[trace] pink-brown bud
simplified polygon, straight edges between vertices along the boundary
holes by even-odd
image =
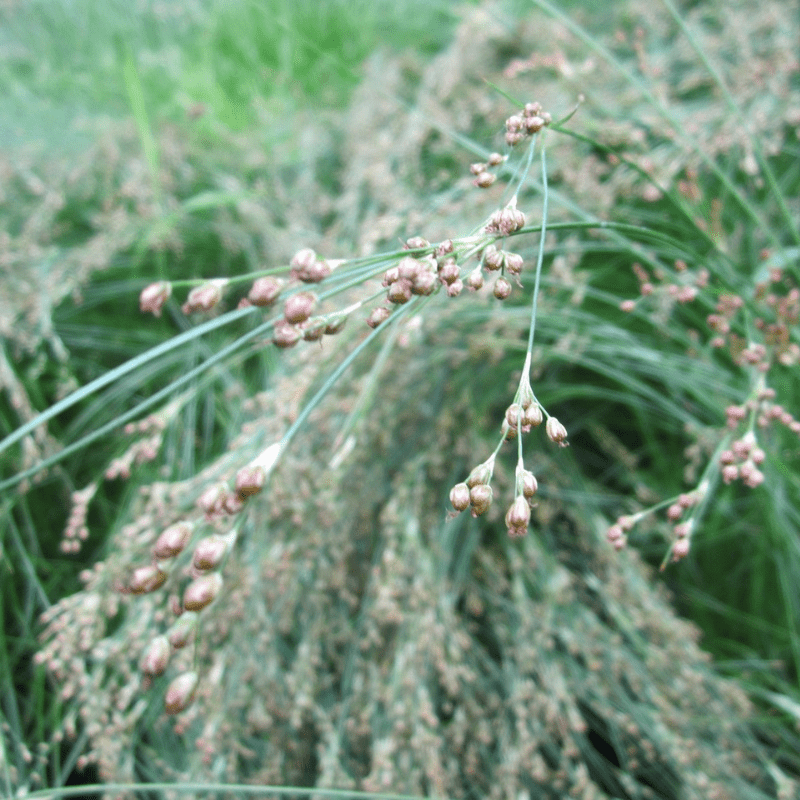
[[[189,522],[184,521],[173,524],[164,530],[159,536],[153,548],[153,556],[157,559],[167,559],[175,556],[182,552],[188,544],[191,538],[193,531],[193,525]]]
[[[284,320],[280,320],[274,327],[272,341],[276,346],[282,349],[287,349],[297,344],[302,337],[302,333],[296,326],[289,324]]]
[[[327,335],[336,335],[342,331],[347,321],[347,316],[341,315],[342,316],[333,317],[326,325],[324,333]]]
[[[286,321],[291,324],[295,324],[306,321],[311,314],[316,304],[316,296],[310,292],[300,292],[288,298],[284,305],[284,317]]]
[[[450,496],[450,500],[455,510],[460,512],[466,510],[470,505],[470,487],[464,482],[457,484],[451,489]]]
[[[488,171],[483,171],[477,175],[473,182],[476,187],[483,188],[490,188],[496,180],[496,176]]]
[[[153,313],[155,317],[160,317],[163,306],[171,295],[172,289],[172,284],[166,281],[161,281],[149,285],[142,290],[139,300],[140,310],[145,313]]]
[[[487,462],[483,462],[472,469],[466,481],[467,485],[471,488],[477,485],[488,484],[491,479],[493,471],[493,463]]]
[[[412,288],[411,281],[405,278],[401,278],[391,284],[387,293],[387,299],[391,302],[397,304],[405,304],[411,299],[412,293]]]
[[[398,266],[393,266],[386,270],[382,281],[382,285],[386,287],[390,286],[393,283],[400,277],[399,269]]]
[[[298,327],[302,334],[302,338],[306,341],[317,341],[322,338],[325,333],[326,327],[325,319],[321,317],[312,317],[305,322],[300,324]]]
[[[140,670],[147,675],[156,676],[163,674],[168,666],[171,650],[170,643],[166,636],[161,635],[154,638],[149,644],[144,653],[140,662]]]
[[[209,517],[222,512],[224,507],[224,503],[227,496],[227,487],[223,484],[214,484],[203,491],[197,501],[198,507]]]
[[[672,557],[673,561],[678,561],[684,558],[689,552],[691,547],[689,538],[683,538],[674,542],[672,549]]]
[[[484,284],[484,279],[483,274],[480,268],[475,268],[469,275],[466,282],[468,287],[473,290],[476,291],[482,288]]]
[[[496,280],[493,287],[493,295],[499,300],[504,300],[508,298],[512,291],[512,285],[507,279],[500,275]]]
[[[490,245],[485,248],[483,256],[484,263],[487,269],[491,271],[501,270],[504,262],[504,255],[502,251],[498,251],[494,245]]]
[[[192,671],[181,674],[172,681],[166,691],[164,699],[165,712],[170,715],[174,715],[184,710],[193,702],[199,679],[197,672]]]
[[[297,269],[302,270],[311,268],[317,260],[317,256],[314,250],[310,248],[303,248],[296,253],[289,262],[293,270]]]
[[[524,263],[522,256],[516,253],[510,252],[505,252],[505,265],[508,273],[517,276],[521,273]]]
[[[182,308],[183,314],[188,314],[195,311],[208,311],[218,305],[222,298],[223,288],[227,283],[227,279],[217,279],[208,282],[191,290]]]
[[[283,286],[283,281],[277,278],[269,276],[264,276],[255,280],[248,295],[248,299],[253,305],[262,307],[270,305],[275,302],[281,291]]]
[[[533,473],[527,470],[523,470],[522,475],[522,489],[523,495],[528,501],[535,495],[538,490],[538,483],[536,478]]]
[[[508,510],[505,517],[506,526],[511,529],[527,528],[530,518],[531,509],[527,500],[523,495],[517,496],[512,505]]]
[[[195,633],[198,619],[198,615],[196,612],[184,611],[174,622],[167,632],[166,636],[171,646],[176,649],[184,647],[192,641]]]
[[[424,269],[419,272],[412,282],[412,293],[418,295],[427,296],[433,293],[438,285],[438,281],[436,275],[431,271]]]
[[[457,280],[460,276],[460,270],[454,258],[449,258],[439,266],[438,273],[439,279],[445,284],[450,284]]]
[[[533,402],[524,409],[522,420],[523,426],[537,427],[543,422],[543,413],[538,403]]]
[[[167,579],[167,573],[163,571],[153,564],[136,568],[133,572],[128,588],[131,593],[136,594],[141,594],[153,592],[160,588]]]
[[[489,155],[488,160],[489,166],[497,166],[505,161],[505,157],[499,153],[494,152]]]
[[[384,307],[377,307],[371,312],[366,321],[368,326],[374,329],[378,327],[390,317],[390,310]]]
[[[206,607],[214,601],[221,592],[223,585],[223,580],[221,575],[217,571],[196,577],[186,588],[184,593],[183,604],[185,610],[190,611],[199,611]]]
[[[513,403],[506,409],[505,416],[506,421],[510,428],[516,429],[521,419],[523,412],[522,408],[518,403]]]
[[[489,485],[485,484],[479,484],[474,486],[470,490],[470,501],[472,508],[472,512],[474,516],[479,516],[486,512],[492,503],[493,495],[493,491]]]
[[[266,478],[265,470],[260,465],[242,467],[237,473],[235,481],[235,490],[240,499],[251,496],[260,492],[263,488]]]
[[[429,247],[430,243],[424,238],[420,236],[411,237],[407,240],[405,245],[406,249],[421,249]]]
[[[436,248],[435,253],[436,258],[441,258],[439,257],[445,256],[453,252],[455,248],[452,239],[446,239],[441,242]]]
[[[211,535],[201,539],[196,545],[193,556],[193,566],[198,570],[205,571],[214,569],[220,565],[226,554],[229,548],[229,542],[227,538],[217,535]]]
[[[565,447],[565,441],[568,435],[566,429],[556,418],[552,416],[548,418],[546,425],[546,434],[551,441]]]
[[[464,286],[463,281],[459,278],[454,281],[446,285],[446,293],[448,297],[456,297],[460,295],[463,290]]]

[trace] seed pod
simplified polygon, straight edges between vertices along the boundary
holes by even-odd
[[[464,482],[457,484],[451,489],[450,496],[450,500],[455,510],[460,512],[466,510],[470,505],[470,487]]]
[[[449,297],[457,297],[463,291],[464,285],[462,280],[459,278],[454,281],[446,286],[446,292]]]
[[[466,283],[469,288],[476,291],[482,288],[484,284],[484,278],[481,269],[478,267],[471,272],[468,277]]]
[[[152,564],[136,568],[133,572],[128,588],[131,593],[136,594],[141,594],[153,592],[160,588],[167,579],[167,573],[163,571],[155,565]]]
[[[221,300],[223,287],[228,283],[227,279],[215,279],[191,290],[182,308],[183,314],[188,314],[194,311],[208,311],[215,307]]]
[[[460,270],[454,258],[448,258],[439,266],[438,273],[438,277],[444,284],[448,284],[452,283],[460,277]]]
[[[166,636],[171,646],[176,649],[184,647],[191,642],[194,636],[198,619],[198,615],[196,612],[184,611],[175,621],[167,632]]]
[[[522,475],[522,489],[523,495],[527,500],[531,500],[538,490],[538,483],[536,478],[533,473],[527,470],[523,470]]]
[[[406,256],[397,263],[398,277],[412,282],[422,267],[421,261],[409,256]]]
[[[522,258],[519,254],[510,252],[505,252],[505,264],[507,272],[516,276],[520,274],[523,268],[524,262]]]
[[[523,412],[522,422],[524,426],[538,427],[542,423],[543,419],[543,413],[540,407],[537,403],[531,403]]]
[[[204,571],[214,569],[220,565],[229,548],[229,543],[226,538],[218,535],[210,535],[200,540],[197,544],[194,551],[192,564],[197,570]]]
[[[183,604],[185,610],[190,611],[199,611],[211,604],[221,592],[223,585],[223,580],[221,575],[217,571],[196,577],[187,587],[184,593]]]
[[[398,266],[393,266],[386,270],[382,282],[383,286],[387,287],[396,281],[400,276],[399,270]]]
[[[163,531],[159,536],[153,548],[153,557],[160,560],[170,558],[175,556],[182,552],[190,541],[193,531],[193,525],[189,522],[183,521],[170,526]]]
[[[506,409],[505,418],[508,424],[512,428],[517,428],[522,417],[523,411],[522,407],[518,403],[513,403]]]
[[[502,276],[499,276],[495,282],[493,288],[493,293],[496,298],[500,300],[504,300],[508,298],[513,290],[510,282]]]
[[[162,308],[171,295],[172,289],[172,284],[166,281],[161,281],[149,285],[142,290],[139,300],[140,310],[145,313],[153,313],[155,317],[160,317]]]
[[[430,243],[424,238],[419,236],[414,236],[407,240],[405,245],[406,249],[421,249],[429,247]]]
[[[472,488],[477,485],[488,484],[491,479],[493,470],[493,465],[488,462],[484,462],[474,467],[466,481],[468,487]]]
[[[184,710],[193,702],[198,682],[198,676],[197,672],[192,671],[181,674],[172,681],[166,691],[164,699],[165,710],[167,714],[174,715]]]
[[[283,281],[277,278],[269,276],[264,276],[255,280],[248,294],[248,299],[253,305],[262,307],[271,305],[276,300],[280,293],[283,286]]]
[[[496,180],[496,176],[488,171],[484,171],[477,175],[477,176],[473,182],[478,188],[490,188]]]
[[[502,269],[504,259],[502,251],[498,251],[494,245],[489,245],[484,249],[483,256],[484,264],[488,270],[493,271]]]
[[[546,432],[549,439],[555,443],[563,445],[568,435],[566,429],[556,418],[552,416],[548,418],[546,425]]]
[[[505,161],[505,157],[499,153],[494,152],[489,155],[488,160],[488,166],[497,166]]]
[[[140,669],[145,675],[156,676],[163,674],[168,666],[171,650],[170,643],[166,636],[161,635],[156,637],[150,642],[143,655],[140,662]]]
[[[436,276],[433,272],[427,270],[421,270],[412,283],[412,293],[418,295],[427,296],[433,293],[438,285],[438,281]]]

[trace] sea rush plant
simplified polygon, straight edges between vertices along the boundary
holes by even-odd
[[[277,507],[284,501],[272,471],[278,458],[288,459],[290,442],[300,432],[311,437],[309,417],[324,395],[332,394],[339,379],[379,335],[397,336],[403,321],[426,309],[437,295],[461,296],[482,291],[486,301],[520,298],[519,286],[525,287],[524,257],[506,250],[507,241],[522,242],[526,234],[539,235],[523,371],[498,420],[499,436],[492,454],[452,488],[452,504],[456,512],[469,510],[475,518],[491,513],[495,461],[506,443],[518,452],[512,490],[507,492],[505,522],[509,535],[528,553],[542,551],[525,538],[539,485],[523,452],[524,435],[545,421],[545,435],[555,444],[566,445],[566,428],[547,411],[532,389],[536,385],[534,345],[537,302],[542,281],[547,223],[548,182],[543,148],[541,150],[541,224],[529,226],[517,207],[535,152],[533,140],[512,180],[513,196],[466,236],[437,240],[433,245],[419,236],[407,240],[403,250],[334,263],[304,247],[287,267],[261,274],[197,281],[182,308],[184,313],[216,313],[228,292],[244,282],[251,288],[230,320],[261,314],[247,305],[280,310],[254,329],[249,339],[288,349],[303,342],[319,342],[331,349],[330,337],[341,331],[345,322],[351,330],[364,322],[374,330],[344,359],[321,388],[315,387],[312,401],[300,408],[287,431],[279,431],[276,441],[261,442],[254,453],[243,462],[236,455],[206,476],[201,476],[191,490],[197,497],[194,510],[186,503],[159,497],[155,486],[151,497],[154,509],[160,506],[176,517],[159,533],[159,513],[143,514],[138,525],[131,525],[130,540],[138,542],[138,551],[150,550],[149,564],[128,559],[112,572],[85,574],[88,592],[105,595],[110,574],[118,580],[116,588],[142,597],[117,599],[140,604],[141,622],[138,638],[144,644],[139,669],[147,685],[167,673],[164,706],[169,714],[185,712],[176,729],[184,732],[192,724],[206,723],[197,747],[210,768],[220,750],[211,741],[226,734],[213,724],[210,710],[219,692],[230,698],[222,678],[224,660],[215,660],[210,652],[214,643],[233,635],[231,620],[244,620],[248,592],[258,591],[259,581],[247,581],[236,569],[225,570],[254,533],[247,523],[256,513],[259,492]],[[695,489],[651,508],[627,515],[608,534],[614,545],[622,545],[633,521],[663,507],[674,526],[668,557],[680,557],[685,554],[704,504],[709,501],[709,484],[720,475],[723,481],[743,480],[749,487],[757,484],[763,454],[748,426],[777,419],[790,426],[795,422],[775,401],[766,383],[753,399],[728,408],[728,428],[715,447],[724,447],[716,458],[716,449]],[[583,223],[583,229],[604,229],[608,236],[618,232],[628,237],[630,249],[645,255],[653,277],[642,282],[642,301],[623,301],[623,310],[635,316],[649,313],[646,304],[671,301],[691,307],[692,302],[708,302],[701,292],[710,285],[701,267],[688,269],[682,258],[674,257],[674,280],[668,262],[657,248],[681,256],[687,255],[674,239],[635,226],[594,222]],[[764,375],[790,352],[793,286],[782,273],[776,281],[777,297],[766,305],[781,308],[780,318],[765,315],[754,329],[768,331],[771,350],[760,342],[742,344],[742,327],[734,315],[737,302],[744,306],[750,298],[721,294],[707,324],[722,336],[725,318],[735,331],[731,339],[721,343],[729,348],[734,363]],[[79,693],[86,698],[86,682],[96,679],[78,668],[74,682],[64,673],[71,649],[76,646],[68,620],[84,617],[87,625],[94,609],[66,604],[49,616],[48,640],[40,658],[66,679],[65,694]],[[351,754],[351,766],[359,759],[356,743],[369,721],[350,716],[348,732],[335,736],[325,729],[320,712],[300,696],[305,691],[301,672],[291,678],[299,688],[291,730],[311,732]],[[422,705],[431,731],[456,708],[466,714],[473,713],[458,701],[463,684],[471,680],[453,668],[458,658],[449,661],[431,643],[432,662],[439,674],[444,698],[439,705]],[[557,720],[550,735],[560,728],[567,762],[575,757],[592,712],[561,697],[543,716]],[[309,490],[296,499],[293,523],[306,546],[327,553],[318,533],[308,530],[311,519],[325,524],[325,502]],[[403,614],[389,588],[374,613],[376,624],[364,641],[386,642],[402,630]],[[626,768],[636,775],[638,762],[659,763],[662,770],[658,786],[667,785],[672,780],[661,753],[646,746],[637,751],[633,741],[640,731],[627,719],[624,739]],[[391,759],[374,743],[375,758],[366,767],[353,766],[350,775],[369,770],[362,785],[375,790],[394,785]],[[264,562],[267,578],[280,584],[269,599],[279,606],[282,592],[291,592],[287,549]],[[489,190],[497,181],[492,179],[501,166],[507,174],[514,160],[492,154],[471,168],[475,186]],[[546,785],[549,780],[565,781],[566,762],[546,757],[540,765],[534,757],[535,748],[519,764],[535,763],[534,777]],[[141,309],[159,314],[178,285],[160,281],[141,293]],[[519,145],[527,132],[528,121],[541,115],[527,106],[507,121],[506,141],[509,146]],[[546,627],[557,649],[564,648],[575,655],[576,665],[585,656],[579,645],[560,632],[563,625]],[[126,710],[139,689],[132,672],[125,674],[115,700],[117,707]],[[393,572],[404,575],[396,555],[386,550],[377,566],[386,587]],[[108,721],[110,732],[121,738],[132,717],[125,714],[100,717]],[[425,767],[426,781],[442,792],[452,777],[438,774],[434,764]],[[311,671],[334,654],[315,651],[297,659]],[[279,725],[279,703],[256,723],[265,729]],[[662,740],[663,754],[688,758],[689,751],[699,759],[698,750],[679,746],[672,749]],[[114,754],[96,749],[92,756],[111,775]],[[477,620],[488,598],[472,596],[470,614]],[[340,751],[328,751],[325,775],[334,775]],[[476,782],[480,757],[472,750],[467,771]],[[300,620],[281,620],[281,634],[291,639],[293,623],[303,628]],[[589,792],[590,777],[578,774],[572,789]],[[382,276],[382,286],[358,296],[365,282]],[[448,648],[470,652],[470,641],[447,640]],[[214,614],[214,605],[228,603],[232,616]],[[521,608],[526,590],[510,579]],[[627,636],[631,630],[620,616],[608,611]],[[518,701],[528,696],[522,679],[516,687]],[[482,730],[479,737],[488,748],[493,734]],[[321,505],[318,517],[301,500]],[[589,579],[574,584],[587,592],[593,587]],[[348,591],[346,575],[340,575],[345,603]],[[638,773],[640,783],[652,785],[652,778]],[[387,752],[398,747],[397,739],[387,741]],[[619,788],[604,786],[604,791],[619,796]],[[321,344],[308,346],[310,360]],[[447,527],[464,523],[453,515]],[[641,682],[634,682],[633,693],[643,692]],[[170,592],[167,602],[159,600],[161,591]],[[528,575],[516,560],[517,575]],[[619,662],[613,670],[628,676]],[[198,716],[195,703],[202,702],[203,714]],[[490,554],[482,564],[492,567]],[[665,285],[665,292],[656,290],[659,282]],[[573,626],[575,637],[584,628]],[[603,657],[601,652],[591,654],[595,660]],[[224,713],[232,706],[221,703]]]

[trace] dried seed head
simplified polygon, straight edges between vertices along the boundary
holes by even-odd
[[[165,712],[170,715],[174,715],[184,710],[193,702],[198,682],[198,676],[197,672],[192,671],[181,674],[172,681],[166,691],[164,699]]]
[[[132,594],[141,594],[153,592],[160,588],[167,579],[167,573],[163,571],[155,565],[152,564],[136,568],[132,574],[128,589]]]
[[[566,447],[567,430],[556,418],[552,416],[548,418],[546,425],[546,432],[549,439],[553,442]]]
[[[505,140],[508,145],[512,147],[522,141],[524,137],[524,134],[518,131],[507,131],[505,135]]]
[[[182,521],[168,527],[160,534],[153,548],[153,557],[160,560],[174,557],[183,551],[190,541],[194,527],[192,523],[186,521]]]
[[[266,473],[263,467],[259,465],[252,466],[248,465],[240,469],[237,473],[235,481],[235,491],[239,498],[243,499],[258,493],[262,490],[266,479]]]
[[[306,321],[311,314],[316,304],[317,300],[316,296],[310,292],[300,292],[288,298],[284,305],[284,317],[286,321],[291,324],[295,324]]]
[[[155,317],[160,317],[163,306],[171,295],[172,289],[172,284],[166,281],[161,281],[149,285],[142,290],[139,300],[140,310],[145,313],[153,313]]]
[[[493,293],[496,298],[500,300],[504,300],[508,298],[512,291],[512,285],[507,279],[500,275],[496,280],[493,287]]]
[[[164,673],[168,665],[171,652],[170,642],[166,636],[161,635],[151,640],[142,657],[140,663],[140,669],[144,674],[152,676],[158,676]]]
[[[468,276],[466,282],[467,286],[472,290],[476,291],[482,288],[484,284],[484,278],[480,267],[476,267]]]
[[[412,285],[410,280],[401,278],[392,283],[387,292],[387,298],[389,302],[396,304],[405,304],[412,298]]]
[[[508,510],[505,517],[506,526],[510,529],[527,529],[530,519],[531,509],[527,499],[522,495],[518,495]]]
[[[198,618],[198,614],[195,612],[184,611],[176,620],[168,630],[166,636],[171,646],[176,649],[180,649],[191,642],[195,634]]]
[[[527,133],[532,134],[539,132],[545,126],[545,121],[543,117],[538,115],[533,115],[535,116],[525,117],[524,128]]]
[[[477,175],[477,176],[473,182],[476,187],[483,188],[490,188],[496,180],[496,176],[488,171],[484,171]]]
[[[192,564],[197,570],[206,571],[214,569],[221,564],[229,548],[229,540],[225,537],[213,534],[201,539],[197,544],[194,550]]]
[[[213,572],[199,576],[190,582],[184,593],[183,602],[184,609],[188,611],[199,611],[211,604],[219,595],[223,587],[223,579],[219,572]]]
[[[478,516],[483,514],[487,511],[491,504],[493,496],[493,492],[490,486],[486,484],[480,484],[473,486],[470,490],[470,501],[472,508],[472,512],[473,516]]]
[[[531,117],[537,115],[541,112],[542,108],[541,103],[537,102],[529,102],[524,105],[523,113],[525,117]]]
[[[289,324],[284,320],[280,320],[274,327],[272,341],[277,347],[285,349],[296,345],[302,337],[301,331],[293,325]]]
[[[188,314],[195,311],[209,311],[221,302],[224,287],[228,284],[228,279],[215,279],[206,283],[191,290],[186,301],[182,307],[183,314]]]
[[[540,406],[534,402],[529,405],[524,409],[522,421],[524,426],[537,427],[543,422],[543,413]]]
[[[430,243],[424,238],[419,236],[415,236],[410,238],[406,241],[405,248],[408,249],[421,249],[429,247]]]
[[[278,297],[284,284],[283,280],[270,276],[264,276],[255,280],[248,294],[248,299],[253,305],[262,307],[271,305]]]
[[[367,325],[373,329],[378,327],[389,318],[391,311],[384,307],[378,307],[371,312],[367,319]]]
[[[451,489],[450,496],[450,500],[455,510],[460,512],[466,510],[470,505],[470,487],[464,482],[457,484]]]
[[[521,130],[523,125],[523,118],[518,115],[513,115],[506,119],[506,130],[509,132],[516,132]]]

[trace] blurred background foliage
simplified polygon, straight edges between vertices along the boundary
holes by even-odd
[[[750,752],[764,771],[726,796],[778,796],[785,776],[798,774],[798,676],[800,667],[797,437],[784,428],[768,431],[767,481],[760,489],[716,486],[688,560],[657,575],[669,528],[656,520],[632,538],[640,553],[611,558],[601,534],[604,521],[685,490],[724,425],[724,407],[747,397],[749,376],[703,340],[704,319],[722,290],[751,299],[771,264],[797,280],[798,243],[784,212],[799,218],[797,19],[780,3],[684,3],[679,11],[739,103],[738,116],[666,7],[614,2],[612,9],[576,2],[557,6],[582,36],[543,3],[357,2],[119,2],[7,0],[0,7],[0,334],[0,427],[6,435],[75,390],[193,325],[173,304],[159,321],[139,315],[137,292],[151,280],[236,276],[284,263],[303,245],[336,258],[395,249],[398,240],[420,233],[434,242],[480,222],[497,200],[472,189],[466,165],[494,146],[510,105],[485,79],[522,100],[537,99],[559,117],[584,100],[569,127],[589,140],[549,136],[553,221],[608,219],[644,224],[670,234],[681,246],[648,249],[634,240],[551,233],[533,378],[538,397],[570,428],[571,450],[541,457],[540,537],[517,548],[506,542],[501,519],[443,524],[448,488],[488,453],[523,357],[528,301],[518,298],[499,309],[468,297],[432,305],[390,364],[409,378],[376,371],[376,351],[354,371],[341,398],[318,413],[285,477],[334,491],[335,518],[364,528],[346,564],[355,565],[364,618],[380,614],[379,592],[361,573],[398,546],[433,576],[420,595],[435,604],[442,590],[441,618],[499,662],[521,664],[532,615],[555,609],[540,634],[564,661],[568,713],[589,725],[580,754],[542,755],[552,772],[584,762],[595,796],[694,796],[696,778],[656,759],[639,772],[621,756],[624,725],[612,713],[639,715],[605,687],[582,694],[586,656],[557,638],[570,625],[605,642],[608,658],[632,658],[641,680],[668,698],[669,673],[640,662],[596,621],[624,600],[639,630],[650,615],[665,615],[663,655],[691,636],[673,612],[697,624],[713,667],[693,648],[682,656],[707,690],[727,697],[721,673],[749,692],[754,709],[734,695],[748,733],[731,733],[734,752]],[[154,735],[157,698],[118,740],[123,749],[84,758],[104,709],[94,709],[62,744],[62,732],[84,695],[60,698],[32,658],[40,645],[40,613],[66,600],[64,615],[79,630],[79,602],[93,564],[119,570],[141,563],[145,550],[121,546],[127,527],[143,517],[141,487],[171,485],[169,514],[185,512],[220,458],[242,456],[239,435],[258,397],[279,422],[290,418],[360,333],[352,330],[324,355],[242,346],[183,386],[167,418],[158,459],[138,466],[128,482],[101,478],[137,437],[110,431],[61,460],[22,493],[9,485],[15,474],[131,413],[230,344],[236,336],[222,326],[144,365],[50,421],[46,430],[0,455],[2,495],[2,758],[6,790],[73,780],[205,775],[186,747],[185,763],[155,764],[174,743],[165,727]],[[697,306],[670,305],[623,316],[618,304],[639,292],[630,264],[645,256],[668,265],[687,254],[717,281]],[[283,602],[278,651],[291,685],[290,655],[332,624],[331,669],[338,677],[354,618],[345,605],[325,621],[322,588],[314,618],[300,614],[302,596]],[[367,514],[334,469],[329,483],[306,465],[327,463],[361,386],[359,469],[374,481]],[[391,712],[373,707],[377,728],[337,707],[340,720],[353,719],[343,763],[351,780],[376,778],[368,756],[390,739]],[[72,492],[96,482],[86,542],[78,556],[60,552]],[[291,784],[346,775],[299,757],[281,772],[265,744],[262,778]],[[401,637],[376,623],[389,664],[398,639],[413,642],[425,673],[430,619],[408,623]],[[273,731],[275,746],[315,727],[317,744],[334,714],[319,696],[320,716]],[[307,586],[292,530],[254,516],[293,557],[298,587]],[[787,408],[799,395],[796,365],[777,367],[771,381]],[[344,704],[369,704],[369,693],[351,677],[370,667],[351,654]],[[486,696],[510,704],[481,655],[471,654]],[[435,448],[400,446],[408,431],[420,429],[455,455],[449,465]],[[121,615],[95,638],[137,643]],[[506,754],[501,737],[486,744],[482,769],[498,769]],[[667,191],[655,197],[637,172],[608,155],[632,159]],[[411,792],[446,790],[428,778],[385,786]],[[298,709],[298,698],[277,678],[263,688]],[[462,687],[463,714],[476,725],[480,703]],[[540,201],[535,180],[519,197],[528,211]],[[394,598],[412,596],[413,580],[403,570]],[[657,717],[636,720],[660,747]],[[258,769],[224,770],[228,780],[254,780]],[[336,564],[335,548],[310,536],[322,558]],[[403,520],[394,496],[417,498]],[[531,262],[537,242],[525,239],[517,249]],[[225,297],[229,309],[248,289],[244,282]],[[230,698],[225,713],[246,708],[249,698]],[[463,797],[489,789],[462,779]],[[243,583],[260,584],[242,556]],[[285,485],[278,493],[287,508],[298,502]],[[572,772],[563,790],[575,791],[583,777]],[[779,176],[777,188],[765,179],[764,162]],[[684,717],[686,741],[702,735]],[[453,759],[467,758],[443,733]],[[435,709],[443,731],[453,712]],[[136,681],[115,661],[119,681]],[[256,546],[251,562],[272,559]],[[210,632],[208,649],[227,640]],[[301,374],[303,389],[286,389]],[[236,335],[256,325],[243,319]]]

